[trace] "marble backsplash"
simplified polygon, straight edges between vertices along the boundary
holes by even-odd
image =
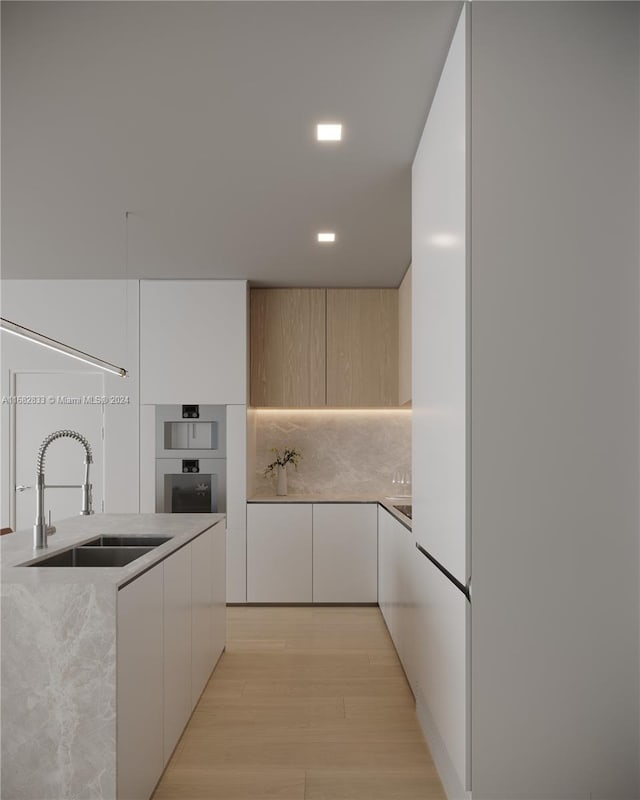
[[[274,458],[271,448],[296,448],[303,454],[298,468],[288,468],[288,494],[368,495],[381,496],[392,494],[393,472],[410,470],[411,466],[411,411],[404,409],[364,410],[274,410],[260,409],[251,411],[250,435],[255,438],[254,494],[263,496],[275,494],[275,477],[263,475],[264,469]]]

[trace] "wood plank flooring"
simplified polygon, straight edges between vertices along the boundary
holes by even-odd
[[[227,649],[212,676],[155,793],[152,800],[402,800],[447,800],[416,718],[414,701],[378,608],[371,607],[229,607]]]

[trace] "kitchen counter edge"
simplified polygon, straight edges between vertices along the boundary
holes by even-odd
[[[118,589],[165,559],[213,526],[224,522],[225,514],[107,514],[67,518],[56,523],[56,532],[49,540],[49,545],[46,550],[34,551],[31,530],[25,530],[3,537],[0,541],[0,552],[2,563],[1,579],[3,584],[18,583],[30,585],[44,583],[88,583],[111,585]],[[171,537],[169,541],[156,547],[152,551],[122,567],[52,567],[24,566],[35,559],[56,554],[94,539],[100,535],[163,536]]]
[[[330,497],[323,495],[299,495],[276,496],[269,495],[265,496],[255,495],[246,500],[248,504],[271,504],[275,503],[292,504],[360,504],[376,503],[384,508],[408,530],[412,532],[412,520],[393,507],[394,505],[411,504],[411,498],[401,497],[387,497],[383,498],[359,495],[336,496]]]

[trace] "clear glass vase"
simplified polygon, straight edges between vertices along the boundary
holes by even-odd
[[[277,465],[277,488],[276,492],[278,496],[287,496],[287,475],[286,466]]]

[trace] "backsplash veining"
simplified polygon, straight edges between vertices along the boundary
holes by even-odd
[[[255,494],[272,496],[275,492],[275,477],[264,477],[263,470],[274,458],[270,448],[295,447],[303,453],[298,469],[288,468],[288,495],[302,494],[361,495],[382,496],[391,494],[394,471],[411,469],[411,412],[406,410],[336,411],[300,411],[296,410],[272,411],[262,409],[255,413]]]

